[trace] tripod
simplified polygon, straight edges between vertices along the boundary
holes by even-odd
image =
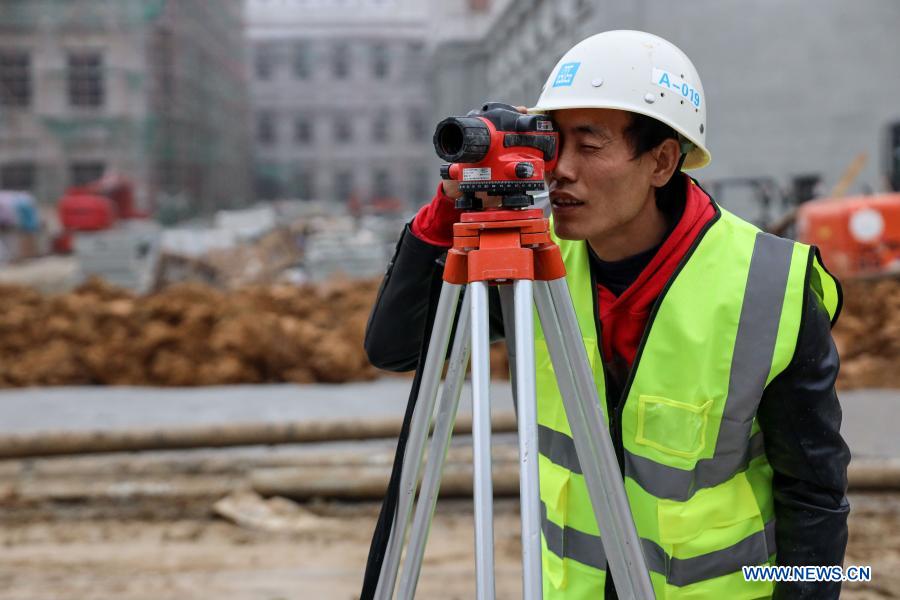
[[[454,246],[448,253],[434,324],[402,464],[399,496],[375,595],[378,600],[392,599],[424,455],[425,446],[438,393],[441,372],[461,295],[463,305],[458,319],[445,382],[434,420],[434,429],[417,502],[398,597],[413,599],[439,489],[441,472],[451,438],[467,364],[471,353],[473,418],[474,500],[477,599],[494,599],[493,514],[489,378],[488,283],[498,284],[514,383],[513,394],[517,409],[520,473],[521,534],[523,559],[523,598],[531,600],[542,598],[541,563],[541,520],[538,475],[538,438],[532,301],[536,305],[607,558],[620,598],[645,600],[655,597],[635,529],[616,457],[606,426],[566,281],[561,252],[549,236],[549,223],[539,209],[512,210],[503,209],[464,213],[454,228]]]

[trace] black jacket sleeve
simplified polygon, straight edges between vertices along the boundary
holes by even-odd
[[[429,304],[437,302],[440,286],[441,262],[445,253],[445,249],[427,244],[414,236],[407,225],[397,244],[394,255],[388,265],[367,325],[364,346],[369,360],[375,367],[391,371],[406,371],[415,369],[422,339],[425,331]]]
[[[423,336],[432,323],[428,321],[429,306],[438,302],[441,287],[446,248],[431,245],[415,237],[407,225],[397,245],[382,282],[368,322],[364,344],[369,361],[377,368],[392,371],[408,371],[416,368]],[[503,327],[498,293],[492,287],[489,292],[491,340],[495,340],[503,337]]]
[[[847,521],[850,508],[846,496],[850,452],[839,431],[842,417],[841,409],[834,387],[839,368],[839,357],[831,336],[829,316],[816,295],[807,289],[796,350],[791,364],[769,384],[763,396],[758,412],[758,420],[764,437],[766,454],[773,469],[773,486],[776,523],[777,564],[793,566],[808,565],[842,565],[848,536]],[[774,599],[838,599],[840,592],[840,582],[817,583],[779,582],[776,586]]]

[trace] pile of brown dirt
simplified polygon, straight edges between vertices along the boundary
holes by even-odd
[[[365,326],[379,284],[378,280],[338,280],[316,285],[259,285],[226,292],[203,284],[178,284],[147,296],[138,296],[93,279],[68,294],[45,295],[26,287],[0,285],[0,387],[97,384],[182,386],[277,382],[342,382],[374,379],[380,373],[368,363],[363,348]],[[890,279],[873,282],[849,282],[844,285],[845,304],[834,335],[842,360],[839,388],[900,386],[900,280]],[[509,376],[503,343],[491,346],[492,376],[501,378]]]
[[[844,305],[840,318],[833,332],[841,359],[841,369],[838,383],[840,388],[877,387],[900,387],[900,279],[884,279],[876,281],[849,281],[843,283]]]
[[[367,362],[363,348],[365,324],[377,290],[378,281],[338,281],[306,286],[277,285],[249,287],[227,293],[201,284],[180,284],[148,296],[136,296],[95,279],[67,294],[47,296],[26,288],[0,285],[0,386],[82,385],[87,384],[183,386],[275,382],[340,382],[372,379],[379,373]]]

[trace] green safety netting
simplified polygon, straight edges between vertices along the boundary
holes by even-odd
[[[64,25],[68,27],[81,27],[138,26],[159,18],[165,9],[167,0],[4,0],[0,18],[0,24],[6,27],[35,27],[44,26],[55,27]]]

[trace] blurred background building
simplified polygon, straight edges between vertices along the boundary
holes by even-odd
[[[355,276],[381,274],[405,222],[432,197],[440,178],[432,141],[435,124],[448,115],[461,115],[489,100],[533,106],[558,59],[579,40],[611,29],[641,29],[669,39],[689,55],[702,75],[708,110],[708,146],[714,158],[709,167],[692,173],[722,206],[778,234],[801,237],[809,222],[797,217],[799,204],[811,199],[870,195],[900,187],[900,78],[893,63],[900,52],[900,3],[880,0],[850,5],[839,0],[759,0],[751,4],[702,0],[676,4],[657,0],[0,0],[0,265],[54,255],[74,255],[64,268],[80,277],[92,274],[139,289],[192,277],[245,282],[259,278],[319,281],[338,271]],[[900,265],[897,242],[845,239],[866,249],[826,251],[854,263],[872,264],[871,247],[886,248],[882,262]],[[845,225],[819,224],[834,244]],[[255,245],[243,258],[220,253]],[[844,202],[844,219],[860,211]],[[54,273],[41,281],[63,280]]]
[[[431,0],[179,0],[4,0],[0,10],[0,189],[29,190],[44,204],[53,204],[65,188],[113,170],[134,180],[141,204],[180,205],[201,214],[255,200],[317,199],[359,210],[408,212],[429,199],[436,184],[438,162],[430,142],[434,124],[446,115],[464,113],[487,99],[532,105],[557,59],[577,41],[599,31],[620,28],[644,29],[671,40],[692,58],[703,78],[709,109],[708,145],[714,158],[710,167],[694,173],[721,202],[758,223],[775,218],[799,201],[830,193],[842,183],[850,194],[900,188],[900,80],[892,63],[900,48],[894,29],[900,18],[900,3],[877,0],[851,6],[838,0],[784,2],[762,0],[751,7],[706,0],[675,7],[664,0]]]
[[[252,68],[252,89],[255,135],[255,188],[258,199],[295,198],[348,202],[355,211],[364,205],[400,210],[430,199],[435,185],[436,161],[431,143],[433,127],[425,47],[431,18],[430,3],[415,0],[247,0],[248,34]]]
[[[0,6],[0,189],[29,190],[41,203],[54,204],[67,186],[82,184],[114,171],[135,183],[139,203],[146,207],[177,200],[194,212],[245,203],[250,197],[250,163],[248,95],[244,59],[243,0],[67,0],[4,0]]]

